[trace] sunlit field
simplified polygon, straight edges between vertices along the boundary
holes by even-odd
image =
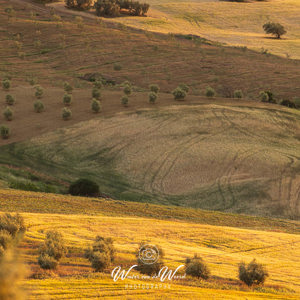
[[[138,215],[140,204],[109,200],[98,200],[75,197],[2,190],[0,198],[2,203],[10,204],[11,210],[18,211],[19,204],[26,203],[29,211],[40,211],[40,213],[23,213],[28,229],[20,249],[23,258],[29,265],[29,279],[23,281],[31,299],[40,299],[44,297],[54,299],[85,299],[93,297],[114,297],[118,298],[134,296],[144,299],[154,297],[158,299],[196,298],[211,299],[239,299],[243,298],[254,299],[296,299],[300,289],[299,283],[300,255],[299,246],[300,240],[296,227],[289,233],[283,232],[281,227],[286,221],[273,221],[273,230],[243,229],[258,222],[267,224],[267,219],[253,218],[253,220],[241,216],[235,221],[234,215],[231,216],[232,227],[201,224],[187,219],[194,213],[187,213],[183,220],[176,220],[176,211],[181,209],[174,208],[175,218],[171,216],[169,220],[125,215],[135,211]],[[174,269],[184,262],[185,258],[197,253],[207,262],[211,270],[212,278],[207,281],[196,280],[189,277],[163,283],[168,284],[149,291],[124,285],[145,284],[159,284],[154,278],[148,282],[131,279],[114,282],[110,276],[112,268],[119,265],[128,268],[135,263],[135,256],[139,243],[145,239],[161,246],[165,253],[165,263],[169,268]],[[44,238],[45,231],[55,229],[63,234],[70,252],[62,261],[57,271],[49,277],[38,269],[37,262],[38,248]],[[117,255],[114,264],[102,274],[92,272],[88,262],[83,256],[83,251],[98,234],[114,238]],[[237,266],[240,261],[248,262],[255,258],[266,266],[270,275],[264,287],[248,288],[237,281]],[[72,214],[72,206],[68,210],[68,203],[74,201],[75,207],[82,203],[82,209],[94,206],[93,215],[83,209],[82,213]],[[59,205],[64,205],[64,211],[71,214],[51,214]],[[145,214],[159,212],[159,207],[148,205]],[[205,212],[198,211],[200,221],[205,222]],[[214,215],[222,224],[222,215]],[[128,207],[120,212],[119,205]],[[244,228],[238,228],[240,222],[244,223]],[[56,204],[51,208],[52,197]],[[223,214],[224,221],[230,216]],[[32,206],[34,200],[37,207]],[[170,206],[169,211],[174,211]],[[38,276],[43,276],[42,281]]]
[[[200,1],[189,1],[150,0],[146,1],[151,5],[147,18],[135,17],[131,17],[115,18],[114,21],[147,30],[168,33],[177,33],[198,35],[207,39],[236,46],[246,46],[252,49],[259,51],[263,48],[274,54],[288,57],[296,59],[300,59],[300,19],[299,15],[300,7],[300,2],[297,0],[273,0],[262,2],[239,3],[223,1],[202,0]],[[289,33],[280,40],[273,39],[266,36],[261,26],[269,21],[282,23],[286,28]]]

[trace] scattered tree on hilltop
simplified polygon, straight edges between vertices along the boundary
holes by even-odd
[[[108,16],[115,17],[120,15],[121,14],[121,10],[135,16],[145,16],[149,9],[150,5],[146,3],[141,3],[137,1],[127,0],[97,0],[94,5],[94,6],[96,10],[96,14],[99,16]]]
[[[270,22],[269,22],[263,25],[263,27],[264,31],[268,34],[272,34],[273,35],[278,39],[280,39],[282,35],[286,34],[287,32],[284,27],[284,26],[278,23]]]
[[[93,0],[65,0],[65,3],[68,8],[83,10],[89,10],[92,6]]]

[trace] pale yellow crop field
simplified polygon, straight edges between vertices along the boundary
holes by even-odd
[[[276,55],[288,56],[295,59],[300,59],[300,1],[296,0],[273,0],[260,2],[240,3],[221,1],[201,0],[203,1],[193,1],[147,0],[151,7],[147,18],[136,17],[116,18],[115,21],[128,25],[151,31],[167,33],[177,33],[198,35],[207,39],[236,46],[245,46],[259,51],[263,48]],[[288,32],[281,40],[272,39],[267,37],[264,32],[262,27],[267,21],[278,22],[284,25]]]

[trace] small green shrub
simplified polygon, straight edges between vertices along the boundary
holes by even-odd
[[[94,88],[99,89],[100,89],[104,86],[103,85],[101,80],[96,80],[94,83]]]
[[[99,89],[97,88],[93,88],[92,91],[92,98],[94,98],[98,100],[100,99],[101,95],[101,93]]]
[[[238,272],[239,276],[239,279],[245,283],[249,286],[251,286],[255,284],[263,284],[268,276],[268,273],[262,264],[257,263],[255,259],[247,265],[243,262],[239,264]]]
[[[132,88],[131,85],[127,84],[126,84],[123,89],[123,91],[126,96],[130,96],[132,92]]]
[[[207,87],[205,93],[206,97],[214,97],[216,94],[215,90],[211,87]]]
[[[78,180],[71,184],[69,188],[69,192],[71,195],[80,196],[86,196],[95,197],[99,196],[100,193],[98,184],[88,179],[78,179]]]
[[[44,91],[42,87],[38,85],[35,87],[35,97],[38,99],[42,98],[43,94],[44,94]]]
[[[46,234],[46,238],[44,242],[41,246],[39,250],[40,255],[38,259],[38,262],[41,268],[46,269],[55,269],[57,266],[61,258],[66,254],[67,250],[62,234],[56,231],[48,231]]]
[[[158,93],[160,89],[158,85],[157,84],[153,84],[149,86],[150,91],[157,94]]]
[[[39,100],[35,102],[34,105],[34,110],[36,113],[40,113],[44,111],[44,105],[42,101]]]
[[[149,101],[151,104],[155,104],[158,96],[157,95],[155,92],[150,92],[148,96],[149,97]]]
[[[52,270],[56,269],[59,263],[56,259],[46,254],[41,254],[38,258],[38,263],[41,268],[47,270]]]
[[[240,90],[235,90],[234,93],[234,98],[243,98],[244,96],[242,91]]]
[[[129,98],[127,96],[123,96],[121,99],[121,104],[126,107],[127,107],[129,102]]]
[[[269,97],[268,93],[267,93],[263,91],[261,93],[260,91],[259,97],[262,102],[269,102]]]
[[[186,259],[185,265],[186,269],[186,274],[191,276],[204,279],[208,279],[210,275],[210,272],[208,266],[204,263],[203,259],[199,257],[195,254],[193,258],[191,260],[190,258]]]
[[[178,87],[180,88],[187,93],[189,92],[189,87],[185,84],[181,83]]]
[[[8,126],[4,125],[1,125],[0,128],[0,132],[2,139],[6,139],[9,138],[10,134],[10,130]]]
[[[73,87],[67,82],[65,82],[64,85],[64,91],[69,94],[72,93],[73,89]]]
[[[70,109],[65,107],[65,108],[62,109],[62,116],[63,120],[70,120],[72,116],[72,113]]]
[[[186,96],[186,92],[179,87],[178,86],[175,90],[174,89],[172,93],[173,95],[175,100],[184,100]]]
[[[11,121],[13,118],[13,111],[8,107],[7,106],[3,113],[4,116],[7,121]]]
[[[106,268],[114,261],[115,253],[115,249],[113,245],[113,240],[110,238],[106,238],[99,236],[97,236],[95,241],[92,247],[88,247],[85,251],[85,256],[91,263],[92,267],[96,272],[100,272],[104,270]]]
[[[92,100],[91,108],[93,112],[97,113],[101,111],[101,105],[100,101],[99,101],[95,99]]]
[[[65,95],[64,93],[63,100],[63,104],[66,106],[70,106],[72,102],[72,95],[71,95],[67,93]]]
[[[9,94],[7,95],[6,96],[6,104],[9,105],[14,105],[15,103],[15,97]]]
[[[5,79],[3,80],[2,81],[2,88],[7,91],[8,90],[9,90],[11,86],[11,81],[9,79]]]

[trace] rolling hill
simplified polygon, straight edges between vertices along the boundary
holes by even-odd
[[[126,112],[117,114],[111,117],[100,117],[42,135],[27,141],[1,147],[0,161],[2,165],[2,179],[12,187],[32,186],[38,188],[40,182],[62,191],[66,191],[66,185],[79,177],[91,178],[99,184],[102,192],[114,198],[144,202],[171,204],[232,212],[293,218],[299,218],[299,175],[299,111],[279,108],[275,105],[262,104],[254,106],[243,100],[230,101],[222,100],[211,101],[199,98],[197,104],[170,106],[153,109],[141,109],[134,113]],[[26,169],[29,173],[21,173]]]
[[[210,299],[296,299],[300,288],[297,279],[299,275],[299,222],[207,212],[196,209],[187,209],[111,200],[64,196],[9,190],[0,190],[0,210],[21,212],[28,227],[25,238],[20,247],[23,259],[29,266],[29,277],[21,283],[28,292],[29,299],[82,299],[102,297],[109,299],[113,298],[128,299],[136,297],[140,299],[189,299],[193,298]],[[131,266],[135,260],[135,251],[141,241],[147,239],[161,246],[165,252],[165,263],[171,268],[176,268],[188,256],[199,253],[211,268],[212,279],[205,281],[189,278],[175,280],[167,283],[170,287],[166,288],[162,286],[158,288],[145,290],[132,287],[124,288],[125,284],[132,285],[145,284],[144,280],[127,279],[123,281],[114,282],[110,276],[111,269],[101,274],[92,273],[88,262],[83,256],[83,251],[99,232],[102,236],[114,238],[117,251],[115,265],[122,264],[123,267]],[[56,275],[40,272],[36,264],[39,246],[44,238],[45,231],[55,229],[62,232],[70,252],[56,271]],[[265,286],[250,288],[240,284],[236,278],[237,266],[240,261],[248,261],[254,258],[265,264],[270,274]],[[157,284],[154,278],[150,283]]]

